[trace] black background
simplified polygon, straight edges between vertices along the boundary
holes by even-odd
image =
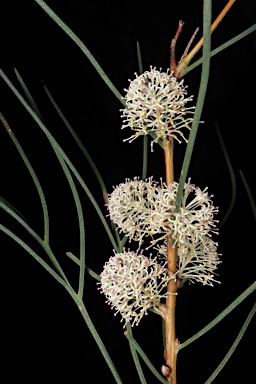
[[[215,317],[255,280],[255,221],[239,173],[242,168],[255,197],[256,193],[255,163],[254,158],[256,33],[248,36],[212,59],[209,85],[201,124],[189,173],[193,183],[203,189],[206,185],[220,209],[219,220],[223,218],[229,206],[231,195],[231,182],[215,130],[214,121],[218,123],[233,165],[237,181],[237,198],[235,207],[229,219],[222,229],[218,238],[222,261],[219,271],[221,284],[212,288],[199,285],[187,286],[180,291],[177,308],[177,335],[182,343]],[[123,141],[129,134],[128,130],[121,131],[120,104],[79,49],[33,0],[23,1],[10,1],[1,8],[1,67],[20,90],[13,68],[17,68],[38,104],[47,127],[74,163],[103,210],[107,214],[98,184],[88,164],[52,107],[43,89],[43,83],[47,86],[95,161],[104,179],[108,190],[125,179],[141,175],[142,139],[129,144]],[[65,381],[93,383],[114,381],[76,306],[61,286],[15,243],[2,234],[2,310],[3,368],[7,369],[8,378],[2,382],[25,381],[29,383],[58,382]],[[169,66],[169,46],[180,19],[186,21],[177,46],[177,57],[181,56],[196,27],[200,27],[199,37],[202,31],[202,1],[137,2],[48,0],[48,4],[67,23],[86,45],[114,84],[121,93],[137,70],[136,41],[140,41],[144,70],[151,65],[165,69]],[[77,286],[78,268],[65,255],[65,251],[79,254],[79,235],[74,203],[59,165],[46,138],[2,80],[0,80],[0,109],[32,162],[45,191],[50,213],[50,244],[72,283]],[[178,367],[179,383],[204,383],[231,346],[255,300],[252,295],[207,335],[180,352]],[[41,236],[43,232],[43,218],[39,199],[31,179],[4,128],[0,126],[1,194],[23,214]],[[85,302],[92,319],[117,367],[124,383],[139,383],[129,352],[129,347],[119,320],[104,302],[104,298],[96,289],[95,281],[88,275],[85,282]],[[78,186],[83,205],[86,223],[86,262],[95,272],[100,273],[105,262],[112,253],[112,247],[92,206],[82,189]],[[215,382],[228,383],[245,382],[254,376],[253,355],[248,349],[255,340],[254,327],[251,323],[235,353]],[[212,47],[215,48],[255,23],[254,0],[244,2],[238,0],[212,37]],[[158,369],[164,363],[160,318],[150,313],[134,331],[134,336]],[[164,175],[162,150],[156,146],[154,152],[150,153],[148,174],[157,180]],[[1,212],[1,222],[16,233],[44,258],[43,250],[7,215]],[[190,93],[197,97],[201,69],[198,67],[184,78]],[[176,179],[178,179],[185,148],[184,143],[175,148]],[[213,19],[221,10],[227,1],[213,1]],[[144,368],[148,383],[155,383],[156,379]]]

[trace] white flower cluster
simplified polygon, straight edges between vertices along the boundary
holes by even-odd
[[[118,253],[111,257],[105,264],[104,269],[100,276],[101,277],[100,288],[101,292],[107,297],[107,302],[112,308],[116,310],[115,316],[118,312],[123,317],[121,321],[125,320],[125,325],[130,321],[132,326],[139,323],[144,314],[147,314],[148,308],[157,307],[160,303],[160,299],[166,297],[167,293],[162,293],[163,288],[167,286],[169,280],[176,277],[169,274],[165,266],[165,262],[161,264],[154,259],[149,258],[143,255],[128,251],[124,253]]]
[[[212,286],[215,281],[215,272],[220,262],[217,251],[218,244],[211,239],[212,233],[218,234],[214,217],[219,208],[214,207],[211,198],[208,194],[207,189],[201,190],[189,182],[185,183],[180,211],[175,213],[175,205],[178,188],[178,184],[174,183],[168,186],[164,182],[158,183],[151,178],[144,181],[135,177],[134,180],[127,179],[125,183],[118,185],[109,196],[108,208],[110,217],[120,231],[126,234],[130,240],[135,240],[141,245],[145,237],[152,236],[152,245],[158,243],[156,248],[158,253],[156,258],[146,257],[141,253],[129,252],[117,253],[106,262],[101,276],[100,287],[101,292],[107,297],[107,303],[120,314],[125,323],[130,322],[137,325],[150,307],[159,308],[162,298],[166,298],[167,292],[162,293],[163,288],[167,286],[169,281],[177,278],[182,281],[199,282],[203,284]],[[170,235],[177,252],[177,274],[171,274],[166,267],[167,257],[167,235]]]
[[[144,181],[134,178],[118,185],[109,196],[107,207],[111,221],[115,223],[119,231],[123,233],[131,240],[137,241],[140,249],[145,237],[150,237],[152,246],[157,243],[158,254],[156,258],[147,257],[141,253],[129,252],[117,253],[106,262],[99,283],[101,292],[105,294],[108,304],[119,313],[126,324],[137,325],[149,308],[156,308],[160,311],[161,299],[167,297],[168,292],[162,293],[163,289],[171,279],[187,280],[212,285],[214,281],[215,271],[219,262],[216,243],[211,239],[213,233],[218,233],[214,216],[219,210],[214,207],[206,188],[202,191],[189,182],[184,187],[181,206],[179,212],[175,212],[178,184],[174,183],[167,186],[164,182],[157,183],[151,178]],[[181,130],[184,126],[189,129],[193,119],[194,107],[187,107],[187,103],[192,100],[192,96],[186,97],[187,93],[182,81],[178,81],[169,70],[165,73],[151,67],[150,71],[145,72],[130,83],[125,95],[126,108],[122,110],[123,128],[130,127],[135,133],[126,140],[132,141],[139,136],[150,134],[153,138],[152,145],[159,140],[165,140],[171,137],[179,141],[179,136],[185,139]],[[167,258],[167,239],[168,235],[177,251],[177,271],[174,275],[166,268]]]
[[[111,220],[116,224],[118,229],[126,234],[130,240],[138,241],[140,247],[144,238],[148,236],[152,237],[152,244],[165,240],[168,235],[171,235],[172,240],[177,249],[177,276],[181,279],[188,279],[192,282],[198,281],[204,284],[212,285],[212,281],[216,281],[213,276],[219,262],[217,250],[217,244],[211,238],[213,233],[218,235],[218,230],[216,226],[217,220],[214,219],[214,215],[218,212],[218,208],[214,207],[211,198],[208,194],[206,189],[202,190],[189,182],[185,184],[180,210],[175,214],[175,206],[178,184],[174,183],[168,186],[164,183],[159,184],[150,178],[145,181],[134,178],[134,180],[129,180],[117,186],[109,196],[108,208]],[[166,246],[160,245],[159,249],[159,253],[166,256]]]
[[[183,127],[190,129],[190,125],[194,117],[187,116],[194,113],[194,107],[187,107],[186,104],[194,98],[192,96],[186,97],[187,93],[186,88],[183,84],[183,80],[179,81],[174,77],[172,73],[159,71],[152,67],[150,70],[145,72],[139,76],[135,73],[136,77],[133,81],[129,80],[130,84],[129,89],[125,89],[126,93],[124,98],[126,102],[126,108],[121,110],[123,122],[122,128],[130,127],[135,132],[130,138],[126,139],[130,142],[139,136],[151,133],[155,134],[155,138],[152,142],[152,144],[160,139],[171,137],[181,142],[177,135],[185,139],[182,130]]]
[[[134,178],[118,185],[109,196],[108,208],[111,220],[116,224],[120,231],[125,233],[131,240],[139,241],[139,245],[141,245],[144,237],[164,234],[164,239],[167,235],[171,234],[176,243],[191,243],[195,244],[206,236],[211,237],[211,233],[217,233],[216,222],[213,217],[219,210],[214,207],[206,189],[202,191],[189,182],[185,184],[181,207],[178,213],[174,213],[178,184],[175,182],[168,186],[164,183],[159,184],[150,178],[145,181]]]
[[[209,196],[206,188],[202,191],[201,189],[190,183],[190,178],[186,184],[185,182],[181,205],[178,213],[174,213],[175,204],[178,187],[178,183],[175,182],[167,187],[165,184],[161,190],[161,205],[164,212],[166,212],[165,225],[165,229],[168,234],[171,234],[173,239],[175,240],[175,244],[191,244],[195,245],[207,237],[211,237],[213,233],[218,234],[218,230],[216,226],[219,220],[214,219],[214,215],[218,213],[218,208],[213,206],[211,198],[213,196]],[[170,201],[172,201],[171,211],[170,209]]]
[[[129,238],[131,240],[139,241],[140,246],[141,245],[145,236],[152,236],[156,234],[165,233],[165,229],[163,227],[164,218],[161,211],[162,208],[160,198],[158,194],[161,190],[156,182],[154,182],[151,178],[145,181],[139,180],[139,178],[134,178],[133,182],[127,179],[125,183],[119,184],[109,196],[108,208],[110,215],[110,219],[116,224],[120,231],[126,234]]]
[[[177,277],[181,280],[185,282],[187,280],[192,283],[199,282],[205,285],[213,286],[213,282],[218,282],[215,278],[217,268],[220,263],[219,256],[217,252],[218,244],[208,237],[204,237],[194,244],[190,243],[185,244],[183,243],[177,243],[176,249],[177,251]],[[158,258],[166,260],[167,254],[167,244],[165,240],[165,243],[155,248],[158,250]]]

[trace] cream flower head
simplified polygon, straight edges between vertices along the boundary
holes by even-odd
[[[217,251],[218,244],[208,237],[203,237],[196,243],[177,243],[176,247],[177,253],[177,279],[185,281],[187,280],[192,283],[199,282],[205,285],[213,286],[214,281],[220,283],[215,277],[218,266],[221,262],[219,259],[219,255]],[[167,260],[167,243],[165,240],[164,244],[159,245],[155,248],[158,252],[158,258],[161,260]]]
[[[163,232],[162,223],[161,205],[159,208],[159,204],[157,197],[159,191],[158,184],[150,178],[144,181],[136,177],[132,180],[126,179],[126,182],[119,184],[109,196],[107,207],[109,211],[110,218],[117,226],[120,232],[122,232],[128,236],[130,240],[138,241],[141,246],[144,237],[152,236]]]
[[[117,253],[113,256],[105,263],[103,271],[100,276],[101,280],[98,284],[102,293],[106,296],[108,304],[116,311],[115,315],[119,312],[125,322],[125,326],[129,321],[132,325],[138,325],[142,317],[147,314],[147,310],[152,307],[156,308],[160,303],[161,298],[165,298],[168,293],[162,293],[163,288],[166,287],[170,279],[175,279],[175,275],[171,276],[164,263],[160,264],[154,259],[149,258],[143,255],[128,251],[123,253]]]
[[[186,88],[183,84],[183,80],[179,81],[174,77],[172,73],[159,71],[152,67],[150,70],[145,72],[139,76],[135,73],[136,77],[133,81],[129,80],[130,84],[129,89],[125,89],[126,93],[124,98],[126,102],[126,108],[121,110],[123,122],[122,129],[128,127],[136,132],[130,138],[126,139],[130,142],[139,136],[151,133],[155,134],[155,138],[152,142],[152,145],[160,139],[172,137],[181,142],[178,137],[182,137],[186,141],[182,131],[183,127],[190,129],[190,124],[194,118],[186,116],[194,113],[194,107],[187,107],[186,104],[193,99],[193,96],[186,97],[187,93]]]
[[[178,188],[178,183],[174,182],[167,187],[165,183],[159,194],[162,210],[165,215],[163,223],[166,232],[171,235],[174,242],[174,244],[180,243],[181,244],[196,244],[206,237],[212,237],[212,233],[218,234],[218,229],[216,225],[219,222],[213,216],[219,212],[218,207],[215,207],[211,199],[212,195],[209,196],[207,188],[203,190],[190,183],[190,179],[185,184],[179,212],[174,212],[168,207],[175,205]]]
[[[207,188],[203,190],[191,184],[189,180],[185,183],[181,207],[178,213],[174,213],[176,199],[178,188],[178,183],[174,182],[168,186],[164,183],[157,183],[150,178],[145,181],[134,178],[134,180],[127,179],[125,183],[119,184],[109,196],[108,208],[111,220],[116,224],[119,231],[124,233],[132,240],[138,241],[140,246],[145,237],[151,236],[153,244],[171,234],[174,243],[193,244],[197,244],[200,239],[207,237],[211,237],[213,233],[219,233],[216,224],[218,221],[214,219],[214,215],[218,212],[218,208],[213,206],[211,198],[207,192]]]

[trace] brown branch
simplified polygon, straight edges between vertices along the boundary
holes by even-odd
[[[175,76],[178,80],[181,76],[183,70],[184,71],[187,67],[192,59],[203,45],[204,38],[202,37],[192,50],[191,49],[190,53],[181,60],[176,67],[175,72]],[[215,30],[230,9],[232,7],[236,0],[229,0],[229,1],[226,5],[212,24],[211,27],[211,33]]]
[[[168,369],[163,370],[163,373],[166,372],[166,379],[173,384],[176,384],[176,372],[177,350],[177,346],[175,326],[175,312],[176,304],[177,282],[173,279],[171,279],[168,284],[167,289],[168,294],[165,307],[164,314],[165,328],[166,346],[165,355],[166,367],[164,367]],[[172,138],[166,141],[166,146],[164,152],[165,156],[166,184],[168,185],[174,182],[173,152],[174,141]],[[171,242],[171,236],[167,236],[167,263],[168,271],[172,274],[176,274],[176,252],[175,247],[172,247]]]
[[[171,42],[170,51],[170,71],[172,72],[175,70],[176,66],[176,62],[175,53],[176,43],[179,36],[182,30],[182,28],[184,24],[184,22],[180,20],[179,22],[179,26],[178,27],[175,35]]]

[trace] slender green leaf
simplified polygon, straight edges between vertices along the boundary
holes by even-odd
[[[254,305],[248,316],[245,321],[237,337],[228,352],[225,356],[221,362],[208,379],[204,384],[208,384],[212,383],[217,376],[224,367],[234,352],[242,338],[246,330],[256,311],[256,304],[254,304]]]
[[[121,248],[122,250],[125,245],[128,239],[128,237],[126,236],[124,236],[121,242],[120,248]]]
[[[70,252],[66,252],[66,255],[74,262],[79,266],[80,266],[80,262],[79,257],[78,259],[75,255]]]
[[[17,243],[29,254],[46,270],[49,274],[63,286],[64,286],[66,289],[68,285],[66,281],[55,272],[42,258],[38,255],[24,242],[10,230],[1,224],[0,225],[0,230],[2,231]]]
[[[88,267],[86,265],[86,270],[90,276],[97,280],[97,281],[101,281],[101,280],[100,276],[93,271]]]
[[[109,367],[115,379],[117,384],[123,384],[118,373],[105,347],[91,320],[82,300],[78,296],[74,291],[71,286],[64,281],[49,265],[42,260],[40,256],[39,256],[25,243],[18,237],[14,233],[4,226],[0,224],[0,229],[27,251],[41,266],[49,272],[52,277],[53,277],[66,289],[77,305],[90,331],[102,354],[105,361]]]
[[[29,103],[34,111],[41,120],[43,121],[43,118],[40,112],[38,107],[33,98],[26,85],[21,76],[17,70],[18,69],[14,68],[15,73],[18,80],[21,85],[22,88],[27,98]]]
[[[148,135],[144,135],[143,138],[143,159],[142,176],[142,180],[145,180],[147,176],[148,155]],[[143,72],[142,56],[141,55],[140,45],[138,41],[137,42],[137,58],[138,62],[139,74],[142,74]]]
[[[57,149],[64,159],[82,187],[83,188],[94,207],[106,231],[112,244],[117,251],[118,247],[115,241],[108,225],[103,214],[96,201],[94,197],[90,191],[80,175],[72,163],[50,133],[49,132],[45,132],[49,140]]]
[[[71,161],[51,134],[43,123],[38,117],[25,100],[12,83],[0,68],[0,75],[5,82],[28,112],[45,134],[50,142],[52,146],[53,146],[57,149],[58,153],[62,156],[66,163],[72,171],[75,176],[87,195],[94,207],[105,229],[114,248],[118,251],[118,248],[108,225],[102,212],[92,194]]]
[[[138,41],[137,42],[137,55],[138,63],[139,73],[142,74],[143,72],[142,56],[141,55],[140,45]]]
[[[84,44],[72,30],[59,18],[56,14],[44,1],[40,0],[34,0],[50,17],[75,43],[82,51],[86,56],[101,77],[113,93],[124,106],[126,104],[125,103],[121,95],[113,84],[107,76],[101,67],[88,49]]]
[[[149,359],[142,349],[132,336],[130,335],[128,331],[126,331],[125,334],[126,338],[127,336],[128,341],[132,343],[136,349],[138,353],[141,357],[150,370],[159,381],[164,384],[168,384],[168,382],[163,378],[150,361]]]
[[[122,381],[116,369],[114,364],[107,351],[104,344],[101,339],[96,329],[93,324],[92,320],[91,320],[83,302],[74,294],[72,296],[74,300],[77,304],[80,311],[88,327],[104,358],[104,360],[107,364],[112,373],[117,384],[122,384]]]
[[[146,380],[144,376],[143,371],[141,367],[139,359],[137,354],[136,349],[133,344],[129,341],[130,348],[133,359],[138,375],[140,379],[141,384],[146,384]],[[132,330],[130,323],[129,322],[126,326],[126,328],[131,337],[133,337]]]
[[[53,148],[60,163],[64,173],[68,181],[70,188],[72,192],[76,207],[79,225],[80,241],[80,250],[79,271],[80,269],[79,276],[79,282],[78,297],[82,299],[83,295],[84,286],[85,264],[85,227],[84,222],[83,211],[80,199],[75,184],[67,166],[65,162],[57,150],[53,147]]]
[[[98,281],[100,281],[101,280],[99,275],[97,274],[89,268],[90,267],[85,266],[85,270],[89,273],[88,274]],[[80,264],[80,260],[74,255],[70,252],[66,252],[66,255],[79,266]]]
[[[13,211],[25,221],[23,222],[27,222],[25,223],[32,228],[32,226],[28,221],[14,206],[1,196],[0,197],[0,201],[3,203],[9,208]]]
[[[86,158],[92,169],[101,187],[105,204],[109,203],[108,202],[108,194],[102,177],[96,165],[91,157],[89,153],[81,141],[71,125],[66,118],[58,106],[56,102],[51,94],[47,88],[48,87],[44,87],[46,93],[57,112],[66,126],[73,137],[77,143],[82,152]],[[116,227],[114,223],[111,222],[112,229],[113,229],[116,237],[117,243],[120,244],[121,242],[118,232],[116,231]]]
[[[210,56],[212,57],[221,52],[222,51],[235,43],[253,32],[256,30],[256,24],[255,24],[244,31],[228,41],[215,49],[211,51]],[[202,64],[203,60],[203,58],[201,58],[199,59],[189,66],[181,73],[182,77],[188,73],[199,65]]]
[[[244,175],[242,171],[240,170],[239,169],[240,175],[242,180],[248,196],[251,206],[255,219],[256,221],[256,207],[251,191]]]
[[[44,193],[38,178],[31,164],[28,159],[19,142],[13,132],[10,128],[7,122],[4,118],[0,112],[0,119],[6,128],[8,133],[20,155],[28,170],[31,176],[37,190],[41,203],[43,212],[44,222],[44,239],[45,243],[49,244],[49,217],[47,205]],[[14,211],[17,213],[17,210]]]
[[[236,184],[236,180],[235,175],[229,156],[224,142],[218,126],[215,122],[215,126],[220,144],[223,152],[224,157],[226,161],[228,169],[230,174],[232,191],[230,204],[228,209],[219,225],[221,229],[225,223],[233,210],[235,204],[236,198],[236,190],[237,192]]]
[[[196,106],[196,108],[192,125],[186,150],[181,172],[179,182],[179,184],[176,201],[176,213],[179,210],[183,193],[184,185],[187,175],[189,166],[191,159],[195,141],[203,107],[206,93],[209,76],[210,64],[211,33],[211,11],[212,1],[205,1],[203,11],[203,34],[204,38],[203,51],[203,61],[201,79]]]
[[[232,311],[244,300],[256,289],[256,282],[255,282],[251,285],[235,300],[222,312],[213,320],[211,322],[192,337],[186,341],[179,345],[178,350],[179,351],[193,342],[207,332],[216,325],[225,317]]]
[[[44,250],[50,259],[52,263],[56,269],[65,281],[68,285],[70,283],[69,282],[56,258],[51,249],[48,243],[47,243],[40,238],[33,230],[22,218],[13,211],[11,210],[9,206],[5,205],[4,202],[0,202],[0,207],[4,210],[17,221],[20,225],[24,227],[27,231],[40,245]]]
[[[62,111],[61,111],[52,95],[47,88],[47,87],[44,86],[46,93],[55,109],[59,115],[65,125],[71,134],[89,163],[101,187],[103,194],[103,196],[107,194],[106,188],[104,182],[98,169],[96,165],[91,157],[89,153],[78,136],[69,122],[66,118]]]
[[[147,176],[147,172],[148,156],[148,137],[146,134],[143,138],[143,163],[142,176],[142,180],[145,180]]]

